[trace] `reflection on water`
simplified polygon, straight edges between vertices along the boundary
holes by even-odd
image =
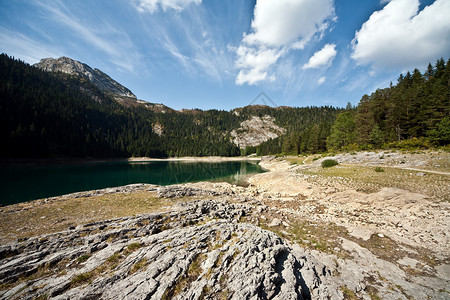
[[[261,167],[255,163],[246,161],[213,163],[199,162],[158,162],[124,162],[90,163],[71,165],[33,166],[13,166],[0,168],[0,187],[2,191],[1,205],[30,201],[30,200],[54,196],[75,192],[90,190],[136,183],[148,183],[160,185],[166,185],[189,182],[202,181],[225,181],[235,184],[244,184],[247,176],[251,174],[262,172]]]

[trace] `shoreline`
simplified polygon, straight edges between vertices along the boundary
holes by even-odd
[[[9,169],[18,169],[22,172],[36,168],[50,169],[57,168],[68,168],[89,166],[91,168],[103,168],[104,164],[108,165],[109,163],[129,166],[143,164],[148,164],[150,165],[167,162],[172,162],[176,164],[196,165],[196,163],[203,163],[207,165],[227,164],[232,163],[256,165],[261,161],[261,158],[235,157],[182,157],[176,158],[160,159],[145,157],[131,157],[133,158],[106,160],[57,160],[52,162],[44,161],[37,161],[25,163],[23,161],[17,162],[13,165],[1,166],[5,171]],[[101,189],[118,189],[131,184],[156,184],[162,186],[175,184],[173,183],[150,182],[142,180],[127,182],[117,185],[115,184],[111,185],[93,186],[87,189],[83,188],[68,192],[54,195],[55,194],[46,195],[28,200],[16,202],[12,202],[4,199],[0,202],[0,207],[5,207],[16,204],[23,203],[28,203],[45,199],[69,196],[73,194],[87,193]],[[207,182],[225,182],[239,186],[249,186],[249,179],[253,174],[245,174],[236,178],[236,174],[223,177],[215,177],[208,179],[200,180]],[[194,183],[199,181],[195,180],[186,182],[187,183]],[[263,168],[262,172],[268,171]]]
[[[231,157],[211,156],[205,157],[184,157],[164,158],[160,158],[138,157],[132,157],[127,159],[126,161],[131,162],[142,162],[163,161],[186,162],[218,162],[241,161],[261,161],[262,157]]]
[[[206,157],[182,157],[162,158],[140,157],[116,158],[36,158],[38,159],[30,158],[8,159],[0,159],[0,167],[23,166],[37,166],[66,165],[92,163],[122,162],[151,162],[164,161],[203,162],[216,162],[239,161],[260,161],[262,157],[231,157],[210,156]]]

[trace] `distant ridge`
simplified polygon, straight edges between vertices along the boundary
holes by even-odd
[[[73,75],[77,75],[88,80],[93,84],[98,87],[101,91],[124,97],[128,97],[136,99],[136,96],[127,88],[122,85],[100,70],[95,68],[93,69],[88,65],[72,59],[68,57],[61,57],[56,59],[50,58],[41,59],[41,61],[33,66],[35,66],[46,71],[55,72],[60,72]]]

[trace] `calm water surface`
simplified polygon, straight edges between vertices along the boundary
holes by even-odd
[[[35,166],[18,166],[0,167],[0,177],[1,201],[2,205],[24,202],[31,200],[66,194],[75,192],[119,186],[135,183],[148,183],[162,185],[201,181],[225,181],[238,184],[244,180],[246,175],[263,172],[262,168],[254,162],[232,162],[208,163],[202,162],[159,162],[117,162],[89,163],[69,165]]]

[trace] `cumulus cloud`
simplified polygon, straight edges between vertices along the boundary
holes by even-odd
[[[408,68],[422,66],[439,58],[448,56],[450,49],[450,1],[446,0],[437,0],[419,12],[419,0],[392,0],[381,10],[373,13],[356,34],[352,43],[353,51],[351,57],[361,64],[372,64],[376,67],[393,67]]]
[[[177,11],[181,11],[188,6],[192,4],[196,4],[197,5],[201,4],[202,0],[138,0],[136,7],[139,12],[148,12],[153,13],[157,12],[161,8],[165,12],[170,9],[176,10]]]
[[[236,83],[240,85],[247,83],[251,85],[264,80],[268,78],[274,79],[274,76],[268,76],[266,71],[271,65],[275,64],[278,59],[282,54],[281,50],[279,51],[275,49],[259,49],[246,46],[242,45],[237,49],[238,59],[236,65],[241,69],[236,79]]]
[[[323,48],[315,53],[303,67],[303,69],[318,68],[324,66],[329,66],[333,60],[337,53],[335,44],[326,44]]]
[[[254,10],[254,18],[251,26],[254,32],[244,36],[244,42],[251,44],[260,44],[270,46],[282,46],[295,41],[309,40],[312,36],[319,29],[323,22],[333,11],[332,1],[326,0],[279,0],[275,1],[265,0],[258,0]]]
[[[325,31],[328,28],[330,20],[334,17],[334,11],[333,0],[257,0],[254,10],[254,17],[251,26],[252,32],[244,35],[241,44],[236,50],[238,56],[236,65],[240,70],[236,78],[236,83],[240,85],[247,83],[254,84],[260,81],[269,80],[274,80],[274,74],[268,75],[270,67],[274,65],[278,60],[290,50],[303,49],[315,34]]]

